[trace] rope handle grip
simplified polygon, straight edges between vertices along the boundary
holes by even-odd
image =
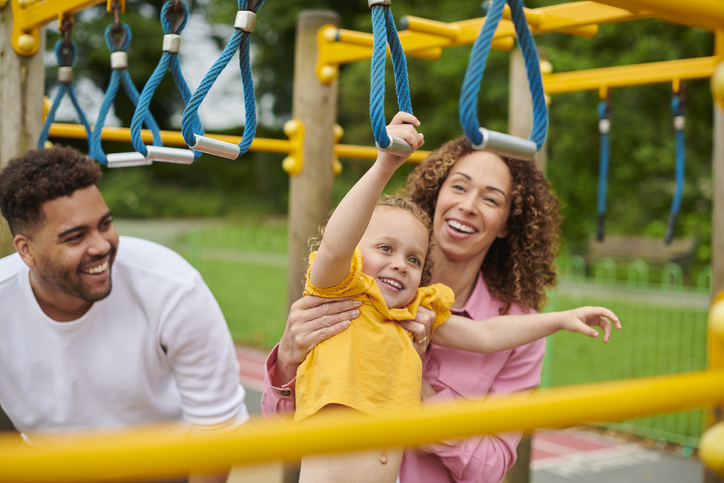
[[[389,142],[388,146],[384,148],[380,146],[379,142],[375,142],[376,147],[379,151],[391,154],[396,156],[403,157],[409,156],[412,152],[412,148],[406,141],[399,137],[391,136],[388,133]]]
[[[240,147],[236,144],[231,143],[195,134],[195,142],[193,146],[190,146],[193,150],[233,160],[238,158],[241,153]]]
[[[487,151],[504,156],[527,160],[533,160],[538,149],[536,143],[530,140],[480,127],[479,129],[482,139],[480,143],[472,145],[473,149]]]

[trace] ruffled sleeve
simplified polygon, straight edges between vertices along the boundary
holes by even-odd
[[[453,306],[455,301],[455,296],[453,290],[449,287],[441,283],[437,283],[432,285],[420,288],[420,292],[425,296],[420,304],[436,312],[436,317],[432,327],[431,336],[435,329],[448,319],[452,315],[450,310]]]
[[[309,259],[309,267],[307,271],[304,295],[314,295],[324,297],[335,297],[346,296],[346,297],[358,295],[367,291],[373,281],[373,279],[364,275],[362,271],[363,264],[363,260],[361,252],[357,246],[353,255],[351,262],[350,270],[346,278],[338,284],[332,287],[324,288],[320,288],[311,283],[310,278],[311,267],[317,252],[311,252]]]

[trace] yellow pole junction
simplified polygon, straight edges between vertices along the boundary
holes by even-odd
[[[650,13],[643,11],[633,13],[623,8],[612,7],[594,2],[585,1],[525,10],[531,32],[535,35],[553,32],[561,32],[589,37],[595,36],[598,31],[598,25],[602,24],[651,17]],[[447,23],[409,16],[402,18],[407,27],[398,34],[405,53],[412,57],[428,58],[433,60],[440,57],[442,48],[473,44],[486,18],[480,18]],[[317,75],[321,82],[330,84],[336,77],[339,64],[371,58],[373,38],[372,34],[339,29],[332,26],[322,27],[318,36],[318,56],[316,69]],[[515,31],[508,8],[505,13],[496,30],[491,47],[499,50],[510,51],[514,45]]]
[[[13,30],[11,38],[12,47],[18,55],[30,56],[36,53],[40,45],[39,34],[39,28],[57,19],[59,23],[64,17],[71,17],[76,13],[95,5],[105,2],[110,13],[112,0],[11,0],[11,6],[13,13]],[[120,0],[123,12],[125,8],[125,0]]]
[[[227,432],[190,436],[180,433],[179,426],[131,430],[115,433],[72,434],[65,437],[56,435],[52,445],[41,450],[27,445],[14,435],[0,438],[0,482],[126,481],[183,475],[192,472],[219,471],[233,465],[295,459],[303,455],[351,451],[382,447],[412,446],[434,441],[517,430],[574,425],[586,422],[619,420],[712,404],[724,400],[724,369],[703,372],[564,387],[490,398],[484,401],[460,401],[430,405],[419,412],[379,418],[372,418],[347,412],[319,416],[312,421],[294,424],[282,421],[253,421]]]
[[[724,292],[722,290],[714,300],[709,313],[708,320],[709,370],[719,370],[724,369]],[[710,411],[707,417],[707,429],[700,441],[700,448],[699,455],[705,465],[719,475],[724,477],[724,422],[719,422],[713,425],[713,416]],[[714,409],[721,414],[722,408],[720,400],[718,405]]]

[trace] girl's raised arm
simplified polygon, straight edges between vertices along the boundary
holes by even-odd
[[[583,307],[567,311],[524,315],[509,315],[493,317],[482,321],[475,321],[454,315],[436,329],[431,342],[450,348],[483,353],[492,353],[521,346],[552,334],[560,330],[578,332],[596,339],[600,335],[592,326],[597,326],[603,329],[603,343],[608,342],[612,331],[612,322],[615,329],[621,330],[621,323],[613,312],[603,307]]]
[[[397,168],[403,164],[409,156],[402,157],[379,151],[377,159],[373,165],[344,197],[335,210],[326,226],[323,238],[312,267],[309,280],[316,286],[322,288],[332,287],[343,281],[349,272],[350,262],[355,249],[367,228],[376,204],[386,185]],[[405,140],[411,146],[413,152],[424,144],[424,137],[415,128],[421,124],[412,114],[399,111],[387,127],[388,134]]]

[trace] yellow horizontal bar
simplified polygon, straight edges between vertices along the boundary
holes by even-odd
[[[261,138],[255,137],[249,149],[253,151],[269,152],[291,154],[295,144],[287,140]],[[337,144],[335,148],[335,153],[338,157],[360,159],[376,159],[378,151],[375,147],[359,146],[355,145]],[[84,126],[77,124],[52,123],[48,136],[60,138],[85,139],[86,135]],[[101,136],[103,141],[131,142],[130,128],[104,127]],[[181,132],[162,130],[161,135],[164,145],[170,146],[187,147]],[[242,138],[238,136],[211,134],[205,136],[238,145]],[[431,152],[420,150],[411,155],[408,162],[420,162]],[[144,129],[140,132],[145,143],[150,143],[154,140],[150,130]]]
[[[337,144],[335,147],[335,153],[339,158],[368,159],[373,160],[377,158],[378,152],[377,148],[373,147],[353,145]],[[431,151],[418,150],[410,156],[407,162],[418,163],[425,159],[431,152]]]
[[[556,94],[589,90],[598,90],[605,91],[605,89],[665,82],[671,82],[705,78],[711,77],[717,62],[717,57],[700,58],[658,62],[633,65],[594,69],[561,73],[543,74],[542,78],[546,94]]]
[[[418,413],[408,413],[376,419],[349,413],[321,415],[312,421],[294,424],[279,421],[267,422],[254,421],[232,431],[195,437],[179,436],[179,430],[166,427],[119,433],[72,435],[42,451],[24,444],[16,435],[0,437],[0,482],[124,481],[184,475],[189,472],[216,471],[228,468],[232,465],[295,459],[306,454],[320,454],[383,447],[411,446],[440,440],[509,431],[573,425],[586,422],[618,420],[713,404],[724,400],[724,370],[565,387],[497,397],[482,401],[459,401],[429,405]]]
[[[724,26],[724,3],[720,0],[689,0],[685,1],[677,0],[596,0],[600,3],[632,10],[648,10],[657,18],[680,24],[703,27],[712,30],[721,30]]]
[[[289,154],[294,147],[292,143],[287,140],[262,138],[254,138],[249,150]],[[54,137],[80,139],[86,139],[86,134],[82,125],[73,124],[54,123],[50,126],[49,136]],[[100,138],[107,141],[131,142],[130,128],[104,127]],[[164,145],[171,146],[187,147],[181,132],[161,130],[161,135]],[[238,144],[241,140],[240,136],[212,134],[205,134],[209,137],[234,144]],[[141,133],[144,142],[151,143],[153,139],[151,130],[143,129]]]

